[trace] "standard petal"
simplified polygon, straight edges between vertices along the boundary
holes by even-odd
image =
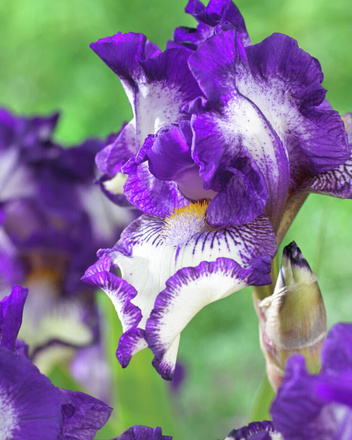
[[[268,274],[259,273],[255,267],[244,269],[234,261],[226,258],[220,258],[213,262],[203,262],[196,267],[188,267],[181,269],[166,281],[166,288],[157,296],[154,307],[146,324],[146,339],[155,356],[153,364],[164,379],[171,380],[174,372],[180,333],[195,315],[204,307],[209,304],[225,297],[249,285],[268,284]]]
[[[207,98],[210,110],[203,114],[195,116],[192,123],[194,134],[194,147],[193,156],[195,161],[200,167],[200,174],[204,180],[205,188],[217,191],[223,189],[225,183],[231,176],[230,168],[235,168],[239,160],[247,159],[253,163],[254,170],[259,170],[263,177],[269,197],[266,206],[266,211],[272,220],[275,228],[282,213],[286,199],[289,186],[289,164],[286,150],[280,138],[259,106],[238,89],[238,83],[246,81],[236,73],[237,67],[247,63],[244,49],[235,31],[228,31],[219,33],[206,41],[190,58],[189,65]],[[239,178],[237,194],[245,193],[248,186],[245,180]],[[245,220],[251,220],[261,212],[248,210],[248,215],[253,215]],[[253,81],[249,74],[247,81]],[[214,53],[218,54],[214,60]]]
[[[179,116],[180,108],[186,103],[201,94],[199,88],[188,67],[187,61],[190,53],[182,48],[168,49],[164,53],[154,54],[148,58],[149,54],[146,37],[141,34],[120,34],[102,39],[90,46],[120,78],[128,96],[135,117],[131,123],[135,128],[136,150],[140,149],[148,135],[156,133],[162,126],[176,121]]]
[[[216,26],[220,24],[229,24],[235,27],[239,34],[245,46],[250,45],[251,43],[246,29],[244,20],[239,10],[231,0],[211,0],[206,7],[198,0],[189,0],[185,10],[195,18],[199,22],[197,29],[195,29],[184,27],[176,28],[174,32],[174,42],[185,45],[194,50],[198,47],[208,38],[212,36],[215,31]]]
[[[337,112],[316,107],[324,101],[325,91],[321,85],[323,77],[319,62],[301,49],[295,40],[282,34],[273,34],[261,43],[247,48],[248,67],[243,65],[244,69],[250,68],[253,81],[249,82],[243,70],[243,77],[237,84],[240,92],[253,101],[261,110],[284,142],[288,150],[289,156],[299,149],[304,157],[309,159],[310,166],[315,174],[326,171],[339,165],[347,160],[349,156],[349,151],[342,121]],[[291,160],[292,167],[302,165]]]

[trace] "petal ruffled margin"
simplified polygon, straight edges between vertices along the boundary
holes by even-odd
[[[103,289],[111,299],[122,322],[124,333],[120,339],[117,352],[117,356],[122,366],[127,366],[133,354],[146,346],[146,339],[155,347],[156,360],[154,364],[163,377],[171,379],[178,348],[179,334],[190,319],[205,305],[228,295],[236,290],[250,284],[270,284],[270,263],[276,252],[275,236],[270,221],[264,216],[248,224],[221,230],[196,231],[186,239],[182,238],[179,245],[175,241],[179,240],[183,233],[178,229],[175,236],[165,237],[165,223],[163,218],[143,215],[127,228],[114,248],[100,251],[100,259],[95,265],[88,269],[83,279]],[[180,318],[170,325],[169,340],[158,343],[158,324],[147,324],[154,307],[159,307],[153,316],[163,316],[163,305],[174,296],[176,301],[166,307],[171,314],[181,313]],[[195,293],[187,295],[194,301],[193,309],[194,313],[190,315],[180,307],[190,282]],[[199,290],[203,292],[210,279],[206,279],[208,269],[214,282],[214,290],[205,295],[202,302],[197,294]],[[117,267],[121,269],[123,280],[110,272]],[[227,279],[225,291],[221,287],[221,278]],[[148,337],[148,327],[155,336]],[[164,318],[157,322],[162,323]]]

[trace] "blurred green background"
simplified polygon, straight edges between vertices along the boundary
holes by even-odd
[[[119,129],[122,122],[130,119],[131,111],[118,79],[88,47],[91,42],[119,31],[126,32],[132,31],[144,33],[163,49],[175,26],[185,25],[194,26],[194,20],[183,11],[187,1],[173,0],[63,0],[57,2],[50,0],[1,0],[0,5],[0,104],[15,112],[26,115],[45,114],[58,110],[62,114],[56,135],[58,141],[66,145],[78,143],[88,136],[104,136]],[[174,425],[163,421],[164,393],[169,393],[168,384],[157,385],[154,397],[148,393],[130,376],[127,382],[137,410],[131,416],[132,423],[158,424],[164,427],[163,432],[177,439],[223,438],[232,428],[241,426],[246,422],[264,371],[264,362],[259,349],[256,317],[252,306],[250,289],[246,289],[203,310],[182,333],[179,358],[186,368],[186,377],[178,393],[171,396]],[[352,28],[352,10],[349,0],[328,1],[324,0],[239,0],[237,4],[243,15],[254,44],[274,32],[282,32],[296,38],[302,48],[320,60],[325,77],[324,86],[328,91],[327,98],[341,114],[352,110],[352,59],[351,54]],[[352,315],[351,283],[352,279],[352,209],[351,202],[310,195],[283,243],[295,240],[319,277],[327,309],[329,326],[338,321],[351,321]],[[131,362],[131,368],[161,384],[150,364],[151,356],[141,355]],[[144,408],[154,408],[154,417],[142,412]],[[125,370],[120,370],[119,380],[124,381]]]

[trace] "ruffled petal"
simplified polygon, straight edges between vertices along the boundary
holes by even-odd
[[[214,262],[220,257],[228,258],[245,270],[261,273],[263,277],[251,278],[251,282],[261,284],[270,283],[270,262],[276,252],[275,237],[269,220],[263,216],[249,224],[218,230],[204,229],[205,220],[196,216],[200,213],[204,216],[205,208],[194,203],[195,206],[183,208],[166,222],[163,218],[144,215],[131,224],[123,233],[120,240],[113,249],[101,251],[98,263],[86,272],[86,277],[104,290],[116,303],[115,307],[123,320],[126,320],[119,310],[130,307],[131,303],[143,314],[139,322],[135,321],[124,327],[128,330],[121,337],[118,349],[118,357],[123,367],[127,365],[132,355],[145,346],[144,329],[158,295],[166,286],[167,280],[179,270],[188,267],[196,267],[204,261]],[[106,271],[118,266],[121,270],[123,281],[111,274],[107,275]],[[166,355],[175,359],[179,345],[175,343]],[[236,280],[231,280],[235,290]],[[115,284],[111,289],[111,278]]]
[[[261,43],[247,48],[248,65],[244,69],[249,69],[254,81],[248,82],[244,76],[237,84],[240,92],[255,102],[271,123],[275,130],[283,140],[290,156],[298,149],[303,153],[303,158],[308,158],[311,167],[315,174],[326,171],[339,165],[347,160],[349,156],[349,150],[347,140],[342,121],[337,112],[317,107],[324,101],[325,91],[321,85],[323,78],[319,62],[301,49],[295,40],[282,34],[273,34]],[[302,165],[290,159],[291,167]],[[245,70],[241,73],[245,76]]]
[[[124,280],[110,272],[112,265],[111,257],[103,257],[87,270],[82,278],[83,281],[93,285],[104,290],[111,300],[114,306],[122,325],[124,332],[136,326],[140,321],[142,316],[139,308],[133,305],[131,301],[137,294],[136,290]]]
[[[193,16],[199,22],[197,29],[181,27],[175,29],[173,37],[174,42],[185,45],[194,50],[198,47],[208,38],[212,36],[217,25],[228,23],[235,27],[241,38],[245,46],[250,45],[251,43],[246,29],[244,20],[240,12],[234,3],[230,0],[211,0],[206,7],[198,0],[189,0],[187,5],[185,11]]]
[[[235,168],[237,163],[246,158],[252,162],[254,171],[260,170],[263,177],[269,197],[266,206],[266,211],[272,219],[275,227],[282,213],[289,186],[289,164],[286,149],[271,123],[257,104],[238,88],[245,81],[254,82],[250,74],[239,74],[238,70],[248,63],[245,51],[235,30],[218,33],[204,43],[190,59],[189,63],[191,69],[207,98],[209,111],[203,114],[195,116],[192,124],[194,132],[194,159],[200,167],[200,175],[204,178],[205,187],[217,191],[221,190],[232,175],[230,169]],[[246,222],[263,212],[263,200],[254,211],[249,208]],[[239,195],[247,193],[248,185],[244,179],[239,179],[237,186]],[[258,192],[255,199],[262,198]],[[248,201],[243,200],[244,204],[248,205]],[[214,53],[218,54],[214,60]]]
[[[275,429],[271,421],[264,421],[262,422],[254,422],[245,427],[231,431],[225,439],[226,440],[284,440],[281,434],[277,431]]]

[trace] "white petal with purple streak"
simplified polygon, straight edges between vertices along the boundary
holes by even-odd
[[[203,262],[196,267],[184,267],[166,281],[166,287],[157,297],[154,308],[151,313],[146,326],[146,338],[149,346],[155,355],[154,365],[164,379],[171,379],[175,368],[180,333],[195,315],[206,305],[223,298],[242,288],[254,283],[265,283],[266,277],[257,273],[256,268],[244,269],[234,261],[227,258],[218,258],[214,263]]]

